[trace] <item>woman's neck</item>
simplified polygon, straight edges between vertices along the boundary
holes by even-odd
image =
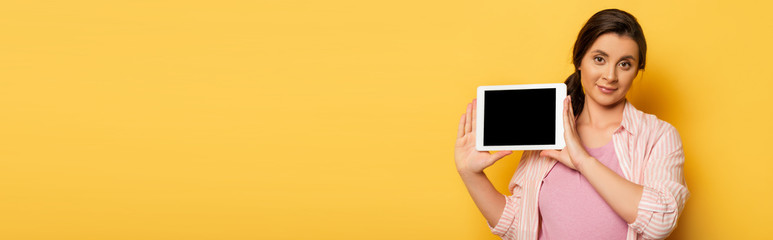
[[[595,102],[587,96],[586,97],[583,109],[577,120],[577,125],[586,125],[598,129],[602,129],[614,127],[617,127],[621,124],[625,105],[627,100],[625,99],[617,103],[610,106],[603,106]]]

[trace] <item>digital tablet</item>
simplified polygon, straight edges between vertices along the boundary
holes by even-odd
[[[557,84],[536,84],[514,85],[484,86],[478,87],[477,92],[476,149],[480,151],[562,149],[565,145],[563,136],[564,132],[562,115],[564,98],[567,96],[565,83]]]

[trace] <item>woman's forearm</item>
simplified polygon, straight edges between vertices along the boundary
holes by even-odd
[[[579,170],[612,209],[628,223],[633,223],[636,219],[638,211],[638,205],[643,192],[643,187],[628,180],[619,175],[604,165],[594,158],[590,158],[583,162]]]
[[[468,191],[479,210],[486,219],[491,227],[496,226],[504,209],[506,201],[504,196],[496,190],[484,172],[474,173],[460,171],[459,173]]]

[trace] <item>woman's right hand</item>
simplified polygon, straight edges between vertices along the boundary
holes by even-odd
[[[473,102],[468,104],[466,109],[466,113],[462,115],[459,125],[457,137],[455,145],[455,160],[457,169],[460,174],[475,173],[482,173],[484,169],[490,166],[498,160],[512,153],[512,151],[500,151],[493,154],[487,151],[477,151],[475,148],[476,139],[475,135],[476,131],[476,111],[477,99],[474,99]]]

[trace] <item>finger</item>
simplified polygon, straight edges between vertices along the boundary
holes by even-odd
[[[546,157],[550,158],[555,159],[557,160],[560,153],[559,151],[555,150],[544,150],[540,152],[540,156],[542,157]]]
[[[472,105],[470,102],[467,106],[466,113],[465,129],[465,133],[467,133],[471,132],[471,117]]]
[[[569,97],[569,105],[568,103],[569,107],[569,112],[571,117],[572,116],[574,120],[574,116],[575,116],[573,111],[573,107],[571,106],[573,106],[571,97]]]
[[[569,122],[571,117],[569,115],[570,110],[572,107],[570,103],[570,96],[566,96],[568,97],[564,100],[564,112],[563,116],[564,130],[566,132],[570,131],[571,127],[570,129],[571,126]]]
[[[477,99],[474,99],[472,103],[472,123],[471,121],[472,127],[472,131],[475,132],[476,128],[476,117],[477,103]]]
[[[491,155],[491,156],[489,159],[489,163],[492,164],[498,160],[506,156],[511,154],[513,152],[511,151],[500,151]]]
[[[566,97],[566,112],[564,113],[566,118],[566,122],[569,126],[571,130],[572,124],[572,118],[574,117],[572,114],[572,97],[568,97],[567,99]]]
[[[464,113],[461,117],[459,124],[457,138],[460,138],[464,136],[464,131],[465,117],[466,117]]]
[[[569,114],[568,112],[570,126],[573,132],[576,132],[576,118],[573,111],[573,107],[571,97],[570,97],[568,102],[569,110]]]

